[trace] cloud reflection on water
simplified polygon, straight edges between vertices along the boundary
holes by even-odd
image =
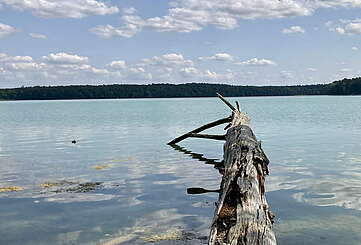
[[[266,191],[292,190],[297,192],[291,195],[296,201],[303,202],[317,206],[337,206],[350,209],[361,210],[361,166],[353,165],[351,169],[344,163],[344,170],[336,171],[329,171],[315,167],[292,166],[271,164],[270,168],[271,176],[267,177]],[[354,159],[350,157],[349,161],[354,161]]]

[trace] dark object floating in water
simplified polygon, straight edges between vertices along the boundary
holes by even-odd
[[[63,181],[55,182],[46,182],[39,185],[44,189],[53,188],[55,189],[50,189],[51,192],[60,193],[68,192],[71,193],[85,193],[97,190],[103,187],[103,182],[88,182],[82,183],[64,180]]]
[[[67,188],[65,191],[67,192],[80,193],[85,193],[96,190],[102,187],[103,182],[87,182],[85,183],[81,183],[74,187]]]
[[[76,144],[77,142],[78,141],[74,140],[70,143]]]
[[[202,194],[210,192],[215,192],[219,193],[220,192],[219,188],[218,190],[210,190],[202,188],[195,187],[193,188],[187,188],[187,194]]]

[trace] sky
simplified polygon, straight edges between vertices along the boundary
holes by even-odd
[[[202,82],[241,85],[283,85],[328,83],[340,79],[361,76],[361,0],[164,0],[0,0],[0,88],[28,86],[48,86],[78,84],[133,84]]]

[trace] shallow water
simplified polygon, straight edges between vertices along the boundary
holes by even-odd
[[[23,187],[24,191],[0,193],[0,244],[147,244],[155,238],[160,241],[155,244],[202,244],[208,233],[217,197],[215,193],[191,196],[186,194],[186,187],[218,188],[221,179],[214,167],[196,158],[222,160],[222,143],[198,139],[190,139],[180,143],[184,153],[165,144],[170,140],[183,133],[206,123],[229,115],[229,110],[216,98],[181,99],[94,100],[88,101],[34,101],[0,102],[0,187],[13,186]],[[306,244],[361,244],[361,97],[337,97],[317,96],[311,97],[262,97],[229,99],[240,101],[241,107],[252,117],[252,127],[270,160],[270,176],[266,179],[267,199],[277,216],[274,226],[279,244],[295,245]],[[43,183],[57,183],[65,181],[75,183],[102,182],[101,187],[85,192],[68,192],[58,186],[44,189]],[[223,132],[221,127],[208,132]],[[104,170],[95,168],[104,165]],[[193,155],[187,151],[204,155]],[[75,139],[77,144],[70,143]]]

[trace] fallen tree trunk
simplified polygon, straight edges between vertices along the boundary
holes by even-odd
[[[268,160],[256,139],[250,127],[243,125],[236,125],[227,131],[224,156],[224,168],[221,186],[221,190],[210,233],[209,240],[210,245],[226,244],[253,245],[257,244],[266,245],[271,245],[276,244],[274,233],[272,231],[272,222],[273,216],[270,212],[264,195],[265,193],[264,181],[265,176],[268,172],[267,166]]]
[[[219,173],[223,175],[221,183],[219,197],[212,224],[208,242],[209,245],[276,245],[276,241],[272,226],[274,216],[270,211],[265,196],[265,176],[268,175],[268,165],[269,161],[252,131],[250,127],[250,119],[244,113],[240,112],[239,105],[235,108],[229,102],[219,95],[221,99],[232,110],[231,123],[225,128],[228,128],[225,138],[226,142],[224,146],[224,160]]]

